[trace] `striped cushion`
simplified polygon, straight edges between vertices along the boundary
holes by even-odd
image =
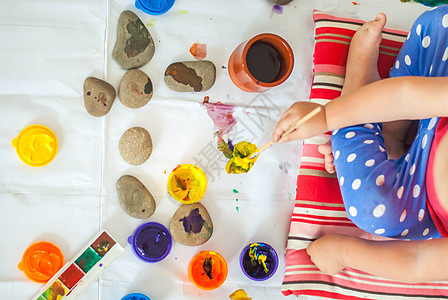
[[[336,177],[326,172],[324,166],[324,158],[317,150],[318,145],[328,141],[329,133],[304,142],[297,184],[297,193],[291,221],[285,260],[286,264],[282,291],[284,295],[306,295],[317,296],[338,299],[448,299],[448,282],[436,282],[420,284],[407,284],[379,278],[348,267],[336,276],[325,275],[312,263],[305,249],[310,242],[328,233],[338,233],[362,237],[368,239],[385,239],[367,233],[359,229],[347,218]],[[314,11],[315,33],[314,64],[314,77],[309,101],[324,104],[340,95],[345,73],[345,66],[351,37],[364,22],[355,19],[339,18],[325,14],[319,11]],[[407,36],[407,32],[384,29],[378,65],[381,77],[385,78]]]

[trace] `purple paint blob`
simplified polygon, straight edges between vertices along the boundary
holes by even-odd
[[[179,220],[183,222],[183,226],[186,233],[193,233],[197,234],[197,233],[201,232],[204,222],[204,220],[199,212],[199,208],[195,208],[197,209],[192,210],[189,215]]]
[[[206,102],[202,104],[206,107],[208,114],[213,121],[216,129],[223,134],[227,134],[233,127],[237,122],[233,116],[234,106],[226,104]]]
[[[278,14],[282,14],[283,12],[283,7],[279,5],[277,5],[277,4],[273,6],[272,10],[272,14],[274,13]]]
[[[149,222],[139,226],[134,232],[132,236],[129,237],[128,242],[133,246],[133,250],[137,257],[147,262],[155,262],[159,261],[163,259],[167,256],[171,249],[172,243],[172,239],[170,234],[167,228],[161,224],[156,222]]]

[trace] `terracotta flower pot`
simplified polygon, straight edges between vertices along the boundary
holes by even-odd
[[[264,33],[254,37],[238,46],[234,51],[230,57],[228,67],[231,80],[241,89],[248,92],[263,92],[284,82],[290,75],[292,71],[294,63],[294,58],[292,50],[288,43],[282,38],[274,34]]]

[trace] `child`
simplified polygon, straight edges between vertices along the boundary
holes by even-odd
[[[323,111],[280,142],[311,137],[332,130],[332,152],[327,145],[319,148],[325,156],[326,169],[333,173],[336,169],[344,203],[350,219],[363,230],[379,235],[412,241],[397,240],[378,242],[340,235],[327,235],[309,245],[307,251],[313,261],[324,273],[335,274],[348,266],[379,276],[406,282],[416,282],[448,279],[448,240],[440,237],[448,237],[448,188],[445,183],[448,176],[445,171],[448,166],[448,134],[444,134],[448,128],[448,77],[448,41],[448,5],[429,9],[416,20],[391,72],[389,79],[379,80],[377,65],[382,30],[386,22],[386,16],[380,12],[374,20],[363,25],[353,37],[348,56],[345,81],[341,96],[325,105]],[[274,131],[273,139],[278,142],[281,134],[292,123],[319,105],[308,102],[297,102],[283,114]],[[405,138],[412,124],[412,120],[420,120],[417,134],[411,148],[405,153]]]

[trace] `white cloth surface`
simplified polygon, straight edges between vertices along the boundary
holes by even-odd
[[[339,16],[372,19],[378,11],[385,11],[389,18],[388,27],[407,30],[417,16],[428,7],[414,3],[402,3],[398,0],[357,0],[358,5],[346,0],[296,0],[283,7],[283,14],[272,14],[272,2],[267,0],[177,0],[171,11],[159,16],[151,16],[135,8],[133,1],[117,0],[68,0],[60,1],[40,0],[0,0],[0,241],[0,299],[29,299],[37,293],[42,285],[29,281],[17,267],[26,248],[34,242],[45,240],[54,243],[63,251],[66,261],[70,261],[101,228],[106,229],[125,248],[125,252],[78,298],[87,300],[120,299],[128,293],[141,292],[153,299],[226,299],[236,289],[243,288],[253,299],[283,299],[280,289],[283,276],[285,247],[293,203],[301,147],[299,142],[273,146],[262,154],[249,174],[229,175],[224,171],[225,160],[216,149],[213,124],[201,103],[206,95],[213,102],[219,101],[237,106],[234,115],[238,123],[229,134],[235,141],[250,140],[260,146],[269,141],[273,129],[281,114],[295,101],[308,99],[312,77],[313,26],[312,11],[317,9]],[[187,247],[175,242],[169,256],[161,262],[153,264],[144,263],[135,257],[126,239],[138,225],[148,221],[156,221],[168,226],[172,216],[180,204],[168,196],[166,185],[169,172],[179,164],[192,163],[204,169],[208,178],[208,188],[201,202],[208,209],[214,224],[214,234],[206,244],[196,247]],[[125,9],[133,10],[146,25],[152,19],[157,20],[153,26],[147,26],[156,44],[155,56],[141,70],[150,75],[154,88],[154,96],[148,104],[139,109],[130,109],[121,104],[117,97],[109,114],[100,118],[91,117],[84,108],[82,86],[86,77],[93,76],[106,80],[118,90],[120,80],[125,73],[110,56],[116,39],[118,16]],[[280,86],[262,94],[248,93],[239,90],[230,79],[226,65],[231,53],[241,43],[262,32],[272,32],[286,39],[294,50],[295,66],[290,78]],[[179,93],[169,90],[162,81],[165,68],[174,61],[194,60],[188,49],[195,42],[207,44],[207,59],[213,61],[217,68],[216,84],[209,91],[197,93]],[[42,124],[52,129],[59,139],[59,151],[55,159],[46,166],[38,168],[29,167],[20,161],[10,143],[24,127],[33,124]],[[158,203],[156,211],[148,220],[134,219],[125,213],[119,205],[115,185],[118,178],[124,174],[134,175],[145,184]],[[229,266],[228,278],[220,288],[212,291],[199,290],[188,278],[187,267],[191,258],[201,250],[213,250],[223,255]],[[277,250],[280,258],[279,268],[272,278],[261,283],[250,280],[243,275],[239,265],[239,253],[245,245],[257,241],[269,243]],[[150,160],[139,166],[128,165],[119,155],[118,142],[123,132],[134,125],[144,127],[151,133],[154,147]]]

